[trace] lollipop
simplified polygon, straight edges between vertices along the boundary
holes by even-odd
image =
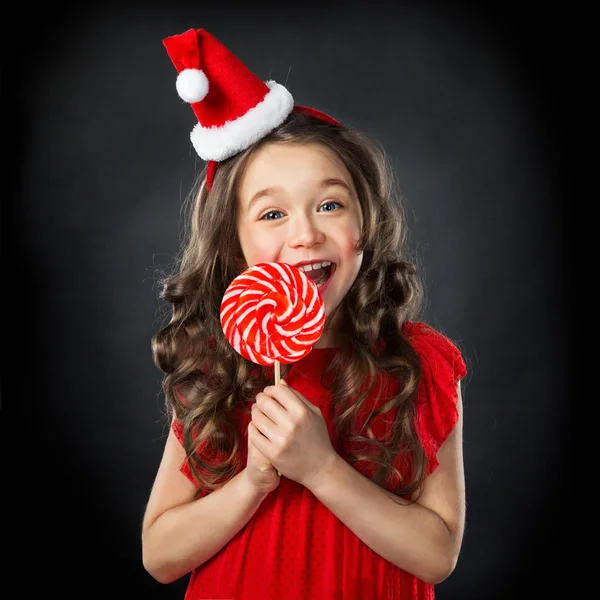
[[[258,264],[247,269],[232,281],[223,297],[220,315],[222,328],[228,341],[237,352],[252,362],[266,366],[275,365],[275,384],[279,381],[279,363],[289,364],[298,361],[308,354],[321,335],[324,328],[325,316],[324,303],[316,284],[299,269],[286,263],[269,262]]]

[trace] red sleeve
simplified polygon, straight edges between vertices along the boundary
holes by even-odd
[[[215,449],[206,439],[198,448],[196,452],[208,465],[222,464],[228,457],[226,452]],[[199,497],[204,497],[211,491],[207,489],[201,488],[194,478],[187,460],[184,460],[180,467],[180,472],[186,476],[199,490]],[[238,451],[236,465],[238,472],[246,464],[247,456],[247,442],[243,439]],[[174,419],[171,426],[178,441],[183,447],[183,425],[179,420]],[[246,427],[250,417],[243,418],[237,410],[233,413],[235,423],[242,427]],[[202,476],[210,476],[209,471],[200,469]]]
[[[172,424],[172,428],[175,435],[177,439],[183,448],[183,427],[182,423],[178,419],[174,419]],[[184,474],[196,487],[199,487],[192,474],[187,460],[185,460],[180,467],[180,472]]]
[[[460,351],[448,338],[428,325],[420,322],[406,324],[404,330],[421,360],[422,373],[416,400],[416,431],[427,455],[428,461],[427,475],[431,474],[438,466],[437,452],[452,431],[458,420],[458,412],[456,406],[458,398],[457,387],[459,380],[466,375],[466,366]]]
[[[171,427],[177,439],[183,448],[183,425],[178,419],[174,419]],[[185,460],[180,467],[180,472],[186,476],[196,487],[199,487],[198,483],[193,476],[187,460]],[[215,342],[214,335],[208,338],[208,345],[210,349],[214,349]],[[174,389],[183,404],[187,404],[179,389]],[[203,490],[200,495],[205,495],[205,491]],[[206,372],[206,368],[203,368],[204,372]]]

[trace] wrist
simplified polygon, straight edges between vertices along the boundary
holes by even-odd
[[[257,487],[252,483],[248,477],[247,468],[245,468],[239,473],[240,480],[241,492],[243,496],[250,501],[255,501],[259,503],[269,494],[269,490],[264,490]]]
[[[337,452],[334,451],[331,456],[329,456],[327,460],[323,461],[322,466],[304,485],[308,489],[317,497],[320,490],[334,479],[336,473],[344,461]]]

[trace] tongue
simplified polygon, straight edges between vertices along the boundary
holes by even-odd
[[[319,285],[325,282],[329,275],[329,267],[325,267],[311,271],[305,273],[315,284]]]

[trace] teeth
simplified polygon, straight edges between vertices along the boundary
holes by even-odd
[[[302,271],[307,272],[315,270],[331,265],[331,262],[327,262],[309,264],[297,267]]]

